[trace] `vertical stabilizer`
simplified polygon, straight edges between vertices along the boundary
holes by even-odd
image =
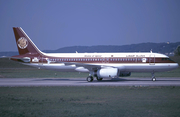
[[[23,30],[21,27],[13,27],[15,37],[17,46],[19,53],[19,55],[28,54],[37,54],[42,55],[42,53],[36,46],[28,36]]]

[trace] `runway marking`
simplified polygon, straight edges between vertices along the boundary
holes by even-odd
[[[151,78],[124,78],[108,79],[104,79],[101,81],[94,80],[93,82],[87,82],[85,78],[0,78],[0,87],[4,87],[5,86],[9,87],[18,86],[28,86],[26,87],[35,86],[180,86],[180,77],[178,78],[157,78],[157,81],[153,82],[152,80],[151,82]]]

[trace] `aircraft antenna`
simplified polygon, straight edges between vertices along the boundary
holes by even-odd
[[[152,49],[151,48],[150,53],[152,53]]]

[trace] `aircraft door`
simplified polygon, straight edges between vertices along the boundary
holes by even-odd
[[[39,56],[38,59],[39,59],[39,63],[38,64],[39,68],[44,68],[43,64],[47,63],[46,57],[45,59],[44,56]]]
[[[39,67],[43,66],[43,56],[40,56],[38,57],[39,61],[38,63]]]
[[[155,55],[154,54],[150,54],[149,61],[149,65],[155,65]]]
[[[109,63],[109,58],[104,58],[106,59],[106,63]]]

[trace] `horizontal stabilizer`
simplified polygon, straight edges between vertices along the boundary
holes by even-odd
[[[22,62],[29,63],[31,59],[28,57],[21,58],[15,57],[10,57],[11,60],[15,59],[16,60]]]

